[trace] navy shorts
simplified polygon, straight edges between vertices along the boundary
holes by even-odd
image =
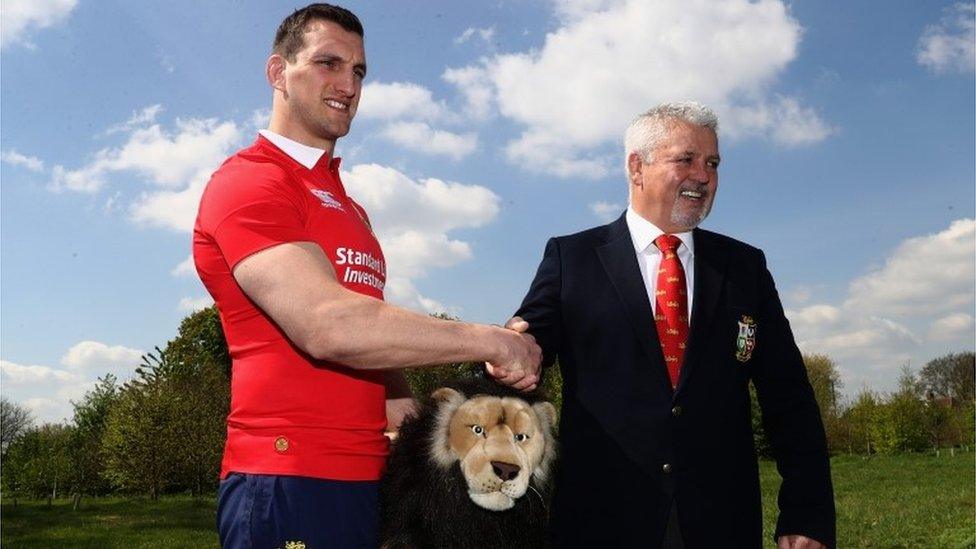
[[[220,483],[218,498],[217,523],[222,548],[271,549],[378,548],[378,481],[340,481],[288,476],[260,475],[233,473]]]

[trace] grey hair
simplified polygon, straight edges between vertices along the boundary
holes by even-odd
[[[684,122],[713,130],[718,134],[718,117],[709,107],[693,101],[680,101],[660,104],[643,113],[633,120],[626,130],[624,138],[625,152],[624,166],[625,172],[629,179],[629,158],[632,153],[637,153],[644,163],[649,163],[653,161],[653,152],[667,135],[674,122]]]

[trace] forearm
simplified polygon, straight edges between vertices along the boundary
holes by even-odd
[[[361,369],[387,369],[467,361],[494,361],[502,352],[492,334],[493,327],[441,319],[416,313],[390,305],[384,302],[347,291],[345,295],[325,302],[311,311],[302,346],[313,357]]]

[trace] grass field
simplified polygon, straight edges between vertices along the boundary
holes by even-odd
[[[976,454],[959,452],[952,458],[944,451],[941,457],[919,454],[882,457],[839,456],[832,460],[833,473],[838,512],[838,547],[906,547],[976,547]],[[104,498],[83,500],[80,511],[71,511],[71,500],[59,500],[50,509],[45,502],[20,500],[15,508],[10,501],[3,501],[0,519],[0,543],[6,548],[30,547],[151,548],[217,547],[214,500],[169,495],[156,503],[145,499]],[[776,515],[775,504],[779,480],[773,463],[763,462],[761,467],[764,499],[766,533],[772,532]],[[767,547],[773,547],[771,540],[767,539]]]

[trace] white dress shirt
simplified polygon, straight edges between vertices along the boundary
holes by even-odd
[[[656,313],[656,296],[657,275],[663,254],[654,243],[654,239],[665,233],[653,224],[639,215],[629,206],[626,212],[626,221],[635,250],[640,270],[652,309]],[[683,242],[678,246],[677,253],[678,257],[684,269],[687,288],[687,298],[689,325],[690,327],[694,282],[694,239],[691,231],[674,234]]]
[[[293,159],[301,164],[310,170],[313,169],[321,157],[326,151],[322,149],[309,146],[290,139],[267,129],[261,129],[258,133],[267,139]]]

